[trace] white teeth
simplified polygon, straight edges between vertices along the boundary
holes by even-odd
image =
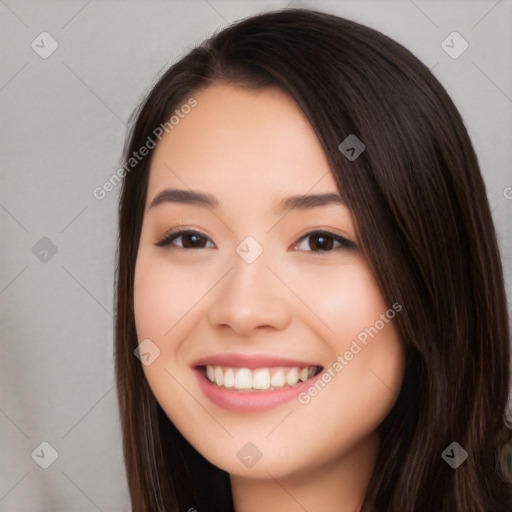
[[[263,390],[281,388],[288,386],[295,386],[299,381],[303,382],[315,375],[317,368],[316,366],[302,367],[289,367],[261,368],[252,370],[247,368],[227,368],[208,365],[206,368],[206,375],[209,381],[220,387],[230,388],[234,388],[238,390]]]
[[[228,368],[224,373],[224,386],[228,388],[234,387],[235,382],[234,371],[232,368]]]
[[[235,389],[252,389],[252,374],[250,370],[246,368],[241,368],[237,373],[235,379]]]
[[[288,373],[286,377],[286,382],[287,380],[288,385],[293,386],[298,383],[299,377],[299,372],[297,368],[292,368]]]
[[[270,373],[269,369],[259,369],[254,371],[252,378],[252,387],[255,389],[269,389],[271,381],[270,377]]]
[[[285,377],[284,370],[280,369],[272,376],[271,381],[271,385],[274,387],[283,387],[285,384]]]
[[[215,383],[219,386],[222,386],[224,383],[224,373],[220,367],[216,367],[214,371],[214,379]]]

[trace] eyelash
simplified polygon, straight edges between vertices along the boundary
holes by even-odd
[[[331,252],[336,249],[356,249],[357,245],[356,243],[343,237],[330,232],[328,231],[318,230],[309,232],[299,239],[299,242],[313,235],[319,235],[325,238],[332,239],[340,243],[340,247],[328,250],[310,251],[305,251],[322,255],[326,253]],[[156,243],[155,245],[161,247],[171,245],[173,241],[184,235],[195,235],[201,238],[210,240],[200,232],[193,230],[179,230],[177,231],[171,231],[166,234],[163,239]],[[205,249],[203,247],[195,248],[186,248],[178,246],[176,248],[187,250]]]

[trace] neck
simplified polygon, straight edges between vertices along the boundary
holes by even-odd
[[[268,471],[269,479],[252,479],[236,475],[230,476],[235,512],[259,512],[263,509],[267,512],[300,512],[318,510],[335,510],[341,512],[360,512],[366,489],[374,468],[379,445],[379,437],[377,431],[363,440],[349,452],[303,471],[279,477],[274,476]]]

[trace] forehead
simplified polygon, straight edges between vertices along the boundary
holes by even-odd
[[[167,186],[208,190],[220,197],[237,192],[247,201],[247,194],[268,196],[292,193],[305,194],[309,191],[316,193],[338,191],[320,142],[305,116],[292,98],[278,88],[269,88],[253,90],[230,84],[215,84],[190,95],[198,102],[195,106],[179,116],[179,121],[164,136],[155,149],[151,164],[148,197]]]

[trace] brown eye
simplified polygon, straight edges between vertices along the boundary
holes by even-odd
[[[318,231],[314,231],[304,236],[301,240],[308,240],[307,247],[302,249],[308,252],[320,253],[325,252],[331,252],[335,249],[353,249],[357,248],[357,244],[345,238],[330,232]],[[335,244],[339,244],[336,248]]]
[[[205,241],[210,240],[200,232],[189,230],[185,231],[181,231],[168,233],[164,238],[155,244],[160,247],[170,245],[177,245],[173,243],[177,240],[181,239],[183,245],[178,245],[177,247],[185,249],[203,249]]]
[[[309,245],[312,250],[316,250],[316,249],[324,251],[327,250],[331,250],[334,244],[334,238],[320,234],[309,237],[310,243]]]

